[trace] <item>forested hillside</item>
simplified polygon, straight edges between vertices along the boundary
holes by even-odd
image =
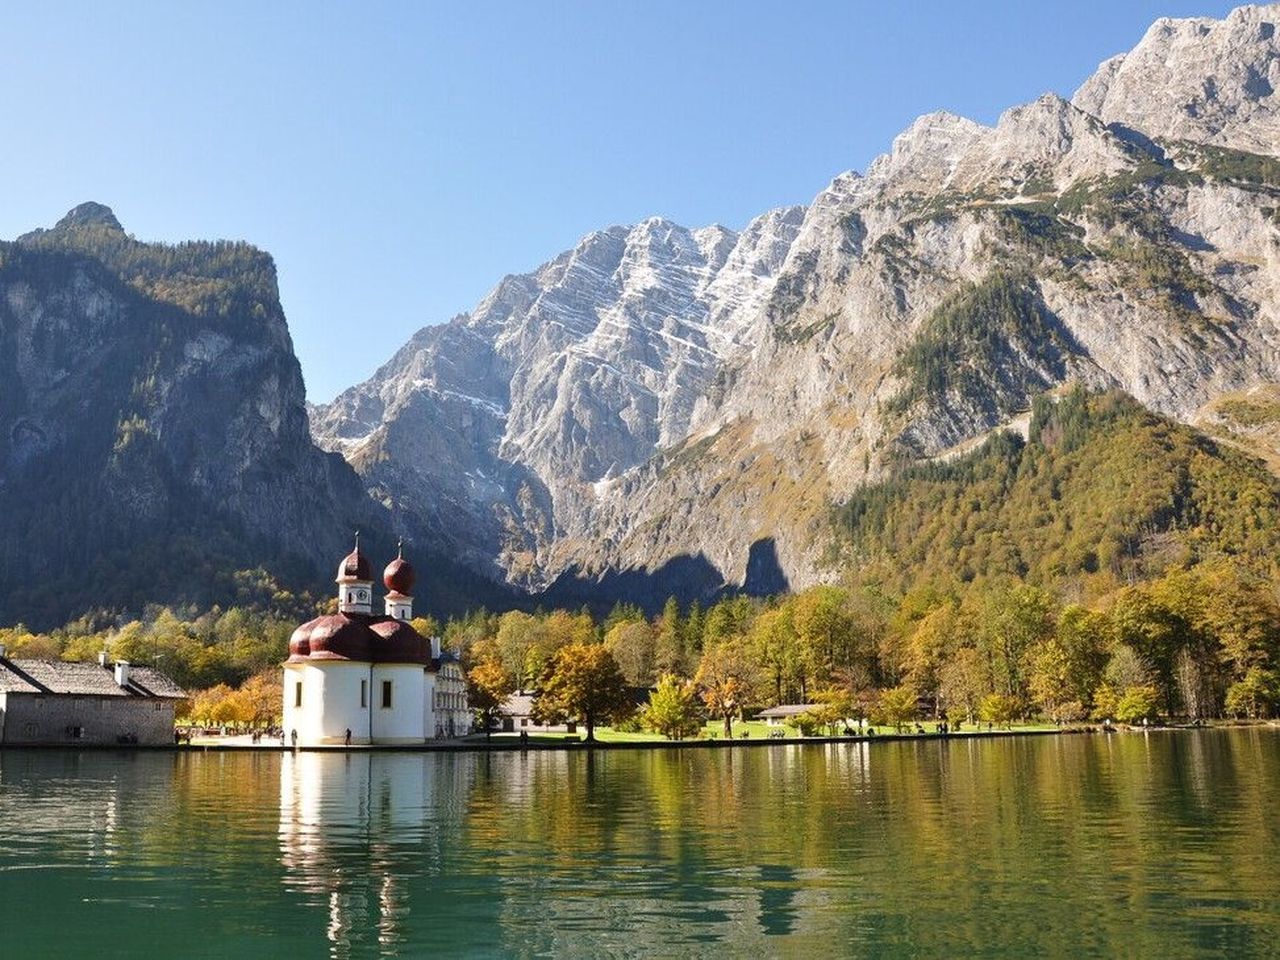
[[[838,582],[768,599],[728,596],[706,607],[669,602],[657,617],[623,603],[602,618],[583,610],[476,612],[443,625],[444,641],[486,676],[506,676],[515,687],[536,690],[558,650],[603,643],[631,684],[650,687],[669,674],[702,691],[731,690],[737,711],[784,702],[822,702],[842,716],[865,714],[895,723],[928,712],[970,721],[1040,715],[1067,722],[1094,717],[1270,715],[1280,703],[1280,611],[1273,568],[1280,553],[1280,483],[1254,459],[1147,411],[1122,394],[1078,391],[1036,400],[1027,440],[1000,432],[977,451],[951,462],[909,466],[832,513],[830,556]],[[248,607],[205,611],[152,608],[141,620],[122,624],[85,618],[49,634],[0,630],[12,654],[84,658],[106,646],[117,656],[161,664],[192,689],[223,683],[234,686],[260,670],[265,678],[252,689],[270,690],[291,629],[316,602],[249,577],[242,584]]]
[[[1258,460],[1147,410],[1122,393],[1090,394],[1077,387],[1059,399],[1043,395],[1034,404],[1027,441],[1014,432],[999,431],[976,452],[956,460],[907,466],[889,480],[862,489],[837,511],[830,563],[839,570],[854,569],[859,580],[902,592],[926,584],[961,587],[1002,577],[1017,577],[1067,596],[1095,598],[1134,581],[1160,576],[1167,571],[1221,558],[1261,576],[1272,576],[1280,550],[1280,483]]]

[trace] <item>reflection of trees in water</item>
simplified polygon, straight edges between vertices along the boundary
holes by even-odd
[[[67,871],[0,872],[9,892],[73,912],[87,948],[124,903],[94,900],[131,890],[166,908],[112,927],[140,950],[159,938],[241,937],[313,954],[326,940],[333,955],[422,954],[443,943],[456,955],[809,954],[905,952],[949,956],[960,952],[1110,954],[1266,953],[1280,929],[1272,888],[1280,831],[1270,813],[1280,804],[1280,739],[1274,730],[716,749],[478,754],[132,754],[37,751],[0,754],[0,865],[65,864]]]
[[[1145,954],[1178,942],[1176,928],[1143,923],[1147,899],[1162,889],[1193,904],[1203,894],[1222,905],[1267,888],[1267,868],[1229,877],[1185,852],[1226,843],[1247,863],[1250,849],[1275,851],[1280,841],[1249,795],[1275,796],[1266,778],[1280,774],[1274,732],[1236,734],[1067,737],[756,749],[541,754],[493,758],[473,792],[464,843],[485,853],[503,899],[502,918],[514,949],[574,951],[608,929],[642,943],[689,944],[704,938],[767,953],[771,935],[820,950],[834,943],[911,942],[913,949],[949,956],[960,945],[1006,944],[1026,952],[1052,942],[1106,951],[1107,944],[1137,944]],[[1204,830],[1219,834],[1198,844],[1186,832]],[[1227,943],[1249,943],[1246,924]],[[1204,788],[1215,782],[1225,789],[1215,797]]]

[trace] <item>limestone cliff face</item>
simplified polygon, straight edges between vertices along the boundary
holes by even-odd
[[[230,576],[238,568],[265,566],[292,587],[324,588],[329,560],[342,554],[351,528],[362,525],[373,534],[389,528],[345,461],[316,449],[309,437],[301,375],[277,296],[274,266],[267,255],[244,244],[147,245],[127,236],[109,208],[85,203],[53,227],[0,246],[0,454],[0,615],[48,625],[97,605],[137,610],[144,602],[226,602],[235,592]]]
[[[1007,111],[993,128],[943,113],[921,117],[864,174],[842,173],[805,208],[766,213],[739,235],[720,228],[690,231],[659,219],[595,234],[531,275],[507,278],[472,313],[421,332],[374,377],[312,416],[317,442],[348,457],[405,528],[448,545],[477,569],[537,591],[566,577],[587,581],[701,556],[712,574],[692,585],[750,580],[762,544],[792,586],[822,580],[829,506],[904,460],[952,455],[996,427],[1019,420],[1034,395],[1071,381],[1123,389],[1153,409],[1190,422],[1219,397],[1280,380],[1280,108],[1272,88],[1280,78],[1275,32],[1280,6],[1241,8],[1223,20],[1159,21],[1131,53],[1105,62],[1070,102],[1052,94]]]
[[[1208,18],[1158,19],[1133,51],[1110,59],[1074,94],[1073,103],[1109,124],[1117,124],[1151,137],[1190,140],[1274,155],[1280,139],[1280,118],[1274,104],[1275,89],[1280,86],[1280,40],[1276,34],[1278,18],[1275,5],[1239,7],[1221,21]]]
[[[443,325],[424,328],[366,383],[347,391],[325,408],[313,411],[313,430],[321,446],[344,453],[411,535],[464,558],[476,567],[536,590],[547,586],[553,555],[564,539],[590,529],[588,520],[600,488],[686,436],[698,406],[715,388],[726,361],[750,345],[750,319],[764,303],[802,217],[800,208],[768,212],[740,234],[716,226],[693,232],[658,218],[595,233],[530,275],[507,277],[470,313]]]

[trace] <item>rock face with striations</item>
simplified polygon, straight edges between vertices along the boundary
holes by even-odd
[[[751,344],[750,318],[762,307],[802,219],[799,207],[767,213],[739,234],[720,227],[691,231],[658,218],[595,233],[532,274],[508,277],[470,313],[441,326],[424,328],[370,380],[313,413],[313,430],[322,446],[345,454],[411,535],[464,558],[478,569],[537,591],[548,585],[547,575],[565,538],[589,530],[589,516],[604,486],[683,439],[728,360]]]
[[[821,581],[831,505],[905,461],[955,454],[999,426],[1018,423],[1034,394],[1071,382],[1124,389],[1152,409],[1193,422],[1215,398],[1278,380],[1280,282],[1280,69],[1275,32],[1280,6],[1240,8],[1224,20],[1159,20],[1131,53],[1106,61],[1069,102],[1052,94],[1006,112],[993,128],[943,113],[920,118],[864,174],[841,174],[808,207],[766,213],[739,235],[719,227],[691,231],[658,219],[598,233],[531,274],[506,278],[475,310],[444,325],[425,328],[370,380],[313,413],[312,430],[322,447],[344,453],[404,529],[449,548],[484,574],[561,597],[592,596],[624,582],[634,589],[674,563],[686,596],[725,581],[766,589]]]
[[[88,203],[75,208],[55,226],[0,245],[0,516],[0,617],[46,626],[99,606],[138,611],[145,602],[228,602],[236,597],[235,570],[262,566],[289,585],[319,589],[330,574],[327,561],[346,549],[348,532],[360,524],[374,536],[389,525],[344,460],[315,448],[309,437],[302,379],[279,302],[271,257],[243,243],[145,244],[130,238],[107,206]]]

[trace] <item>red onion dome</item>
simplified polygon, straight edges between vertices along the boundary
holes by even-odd
[[[371,662],[373,648],[378,639],[370,629],[367,617],[339,613],[315,618],[295,630],[290,641],[290,660],[343,660]]]
[[[343,583],[372,580],[371,568],[367,558],[360,552],[357,540],[356,548],[341,561],[337,573],[336,582]]]
[[[401,557],[397,557],[384,569],[383,580],[384,584],[391,593],[406,596],[411,596],[415,580],[415,573],[410,563]]]
[[[430,641],[421,635],[407,622],[391,618],[384,618],[370,625],[370,631],[377,636],[373,646],[373,663],[399,663],[428,665],[431,660]]]
[[[300,626],[293,631],[289,643],[289,661],[294,662],[308,658],[310,653],[309,632],[312,622]]]

